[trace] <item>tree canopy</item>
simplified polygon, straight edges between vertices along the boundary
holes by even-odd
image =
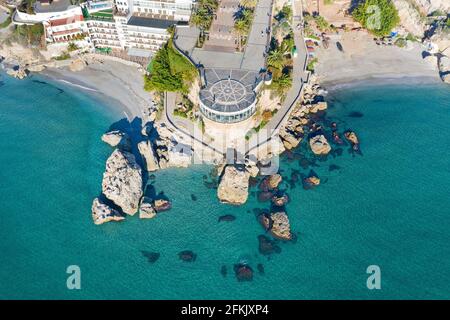
[[[361,25],[377,36],[387,36],[400,21],[398,12],[391,0],[366,0],[360,3],[352,12],[354,19],[361,23]]]
[[[187,92],[190,84],[195,78],[197,71],[195,67],[192,63],[173,48],[172,39],[170,39],[156,54],[152,60],[148,69],[150,74],[145,76],[145,82],[144,89],[148,91],[172,91]]]

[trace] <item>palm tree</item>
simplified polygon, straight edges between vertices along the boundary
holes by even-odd
[[[292,85],[292,78],[289,74],[283,73],[278,79],[274,80],[273,85],[277,92],[280,96],[284,95],[290,88]]]
[[[277,48],[269,52],[269,54],[267,58],[267,61],[268,65],[272,67],[280,70],[283,68],[284,64],[284,54],[281,50]]]
[[[248,27],[245,22],[244,20],[238,20],[237,22],[236,20],[234,27],[234,31],[236,32],[238,39],[238,46],[240,52],[242,49],[242,45],[243,39],[247,33],[248,31]]]
[[[255,8],[257,3],[257,0],[240,0],[240,4],[242,7],[249,8]]]

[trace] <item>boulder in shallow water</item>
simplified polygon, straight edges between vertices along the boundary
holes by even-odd
[[[238,281],[252,281],[253,279],[253,271],[251,267],[245,264],[238,264],[234,266],[234,268],[235,274]]]
[[[150,172],[158,170],[159,168],[158,160],[157,159],[151,143],[148,139],[147,141],[142,141],[138,144],[138,148],[141,155],[144,160],[147,170],[148,171]]]
[[[260,235],[258,236],[259,248],[259,252],[264,255],[269,255],[275,253],[279,253],[281,252],[281,248],[277,245],[276,245],[275,241],[271,240],[271,239],[264,235]]]
[[[95,198],[93,201],[92,208],[92,217],[95,224],[98,225],[111,221],[120,221],[125,219],[118,211],[101,202],[100,202],[99,198]]]
[[[187,262],[194,262],[196,259],[197,255],[193,252],[189,250],[187,250],[180,252],[178,255],[181,260]]]
[[[158,199],[154,201],[154,205],[153,205],[156,212],[161,212],[166,211],[172,208],[170,207],[172,206],[170,201],[165,199]]]
[[[139,218],[144,219],[150,219],[155,217],[156,216],[156,212],[155,209],[154,209],[150,198],[143,196],[140,202],[139,213]]]
[[[290,225],[288,217],[286,213],[284,212],[274,212],[276,213],[271,213],[270,219],[272,220],[272,226],[270,230],[272,234],[276,237],[280,239],[286,240],[290,240],[292,237],[290,229]]]
[[[229,214],[221,216],[218,219],[219,222],[224,222],[222,221],[230,222],[235,220],[237,218],[233,215]]]
[[[143,255],[143,256],[147,258],[149,263],[155,263],[159,258],[160,257],[160,253],[154,252],[145,251],[141,251]]]
[[[102,138],[102,141],[108,144],[113,147],[122,147],[120,146],[126,147],[123,149],[129,149],[130,142],[129,138],[127,134],[123,132],[118,130],[114,130],[106,133],[102,135],[101,140]]]
[[[103,175],[102,188],[103,194],[121,208],[125,214],[134,215],[137,211],[139,206],[139,202],[143,194],[142,187],[142,174],[140,166],[136,163],[134,155],[128,152],[116,149],[107,160],[106,165],[106,169]]]
[[[272,203],[276,206],[284,206],[288,201],[289,200],[287,195],[278,196],[276,195],[272,197]]]
[[[270,176],[267,179],[268,188],[270,189],[274,189],[278,187],[282,180],[282,176],[279,174],[274,174]]]
[[[324,135],[319,134],[314,136],[310,138],[309,142],[312,152],[317,155],[324,155],[328,154],[331,150],[331,147]]]
[[[221,202],[239,205],[245,203],[248,197],[248,187],[249,183],[250,173],[240,166],[228,165],[225,169],[217,191],[217,195]]]

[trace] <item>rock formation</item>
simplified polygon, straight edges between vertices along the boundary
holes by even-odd
[[[250,175],[248,171],[246,171],[244,167],[230,165],[225,168],[224,173],[218,187],[217,194],[221,202],[240,205],[246,202],[248,197],[248,187]]]
[[[138,148],[141,155],[145,163],[147,171],[151,172],[159,169],[159,164],[152,146],[151,142],[149,140],[145,141],[141,141],[138,145]]]
[[[107,160],[106,165],[106,169],[103,175],[102,188],[103,194],[121,208],[126,214],[133,215],[137,212],[140,198],[141,198],[143,193],[142,188],[142,174],[140,166],[136,163],[134,155],[128,152],[116,149]]]
[[[319,134],[310,138],[309,142],[312,152],[317,155],[324,155],[328,154],[331,150],[331,147],[328,142],[324,135],[320,134]]]
[[[400,25],[404,27],[406,31],[418,37],[423,37],[425,30],[425,23],[421,17],[420,13],[411,3],[411,1],[405,0],[393,0],[393,3],[397,9],[400,20]]]
[[[166,211],[171,209],[171,202],[165,199],[158,199],[154,201],[153,206],[156,211],[157,212],[161,212]]]
[[[29,73],[30,72],[26,69],[20,66],[16,66],[12,68],[7,70],[7,74],[21,80],[27,77]]]
[[[274,212],[276,213],[271,213],[270,218],[272,221],[272,226],[270,230],[273,235],[278,238],[286,240],[290,240],[292,236],[290,230],[290,225],[288,217],[286,213],[284,212]]]
[[[139,213],[139,217],[142,219],[150,219],[155,217],[156,216],[156,212],[155,209],[154,209],[150,198],[143,196],[140,202]]]
[[[125,219],[118,211],[101,202],[100,202],[99,198],[95,198],[93,201],[92,208],[92,217],[95,224],[98,225],[111,221],[120,221]]]
[[[113,147],[123,147],[123,149],[129,150],[130,148],[130,140],[127,134],[123,132],[118,130],[114,130],[106,133],[101,136],[102,141],[108,144]]]

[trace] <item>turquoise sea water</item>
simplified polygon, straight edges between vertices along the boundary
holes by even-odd
[[[249,202],[240,208],[220,204],[216,198],[216,190],[207,188],[202,179],[212,171],[210,166],[195,166],[189,169],[172,169],[156,173],[153,186],[172,200],[174,208],[149,221],[129,216],[125,222],[94,226],[90,214],[91,201],[100,191],[104,163],[112,150],[99,139],[114,121],[121,119],[121,113],[108,107],[106,103],[60,84],[35,82],[46,80],[37,76],[21,81],[2,76],[0,115],[0,232],[2,239],[0,243],[0,298],[67,299],[109,298],[140,299],[294,299],[347,298],[370,299],[401,298],[450,298],[450,129],[450,89],[444,85],[361,86],[334,92],[329,97],[330,104],[329,117],[337,121],[341,129],[351,128],[357,132],[362,143],[363,156],[352,156],[344,146],[341,156],[329,156],[326,161],[316,161],[313,168],[322,179],[323,184],[313,190],[304,190],[300,184],[290,183],[292,171],[307,174],[312,167],[305,168],[304,146],[289,157],[284,155],[281,162],[284,188],[291,198],[287,208],[292,228],[298,235],[297,243],[280,243],[281,252],[268,258],[259,254],[257,236],[264,233],[255,218],[254,209],[268,209],[269,203],[257,203],[254,187]],[[253,282],[238,283],[233,274],[233,263],[247,261],[255,271]],[[366,268],[374,264],[381,267],[383,289],[371,291],[366,288]],[[81,290],[68,290],[66,269],[70,264],[81,267]],[[183,250],[192,250],[198,255],[194,263],[181,262],[176,254]],[[149,263],[141,251],[159,252],[161,257],[154,263]],[[217,223],[218,216],[231,213],[237,217],[236,221]],[[263,263],[265,274],[258,273],[256,266]],[[229,272],[225,278],[220,271],[224,264]]]

